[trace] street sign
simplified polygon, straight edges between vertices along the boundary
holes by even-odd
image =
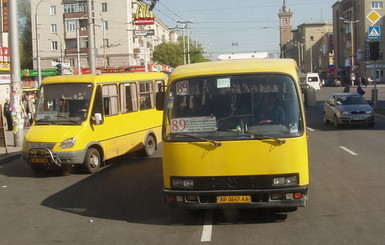
[[[150,29],[146,30],[135,30],[135,35],[138,36],[154,36],[155,34],[155,30],[153,29]]]
[[[369,33],[369,38],[380,38],[381,34],[380,26],[371,26],[370,28],[369,26],[368,35]]]
[[[373,24],[375,24],[381,17],[381,15],[374,10],[373,10],[365,17]]]

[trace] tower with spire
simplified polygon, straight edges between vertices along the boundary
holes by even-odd
[[[290,41],[293,37],[292,32],[292,18],[293,12],[288,8],[285,0],[283,0],[283,5],[278,14],[280,23],[280,57],[283,58],[287,56],[285,54],[286,46]]]

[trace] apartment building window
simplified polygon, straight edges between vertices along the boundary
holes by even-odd
[[[77,27],[77,24],[78,20],[66,20],[65,23],[65,27],[66,31],[76,31]]]
[[[52,41],[51,44],[51,50],[58,50],[58,42],[56,41]]]
[[[383,7],[383,2],[381,1],[373,1],[375,2],[371,2],[371,8],[374,9],[382,9]]]
[[[51,33],[57,33],[57,25],[55,24],[51,24]]]
[[[50,15],[56,15],[56,6],[50,6]]]
[[[64,13],[72,13],[83,12],[87,12],[87,5],[86,1],[82,2],[81,2],[69,4],[65,4],[64,7]]]
[[[107,12],[108,11],[107,7],[107,3],[101,3],[102,11],[103,12]]]
[[[108,21],[102,20],[102,26],[103,30],[108,30]]]

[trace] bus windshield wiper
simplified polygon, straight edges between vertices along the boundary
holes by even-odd
[[[243,133],[249,134],[260,139],[270,139],[275,141],[280,144],[282,144],[286,143],[286,140],[277,138],[278,137],[274,137],[265,135],[256,134],[248,131],[244,131]]]
[[[222,143],[217,141],[206,138],[193,135],[182,133],[177,133],[174,135],[179,135],[193,138],[209,142],[213,144],[215,145],[213,146],[221,146],[222,144]]]

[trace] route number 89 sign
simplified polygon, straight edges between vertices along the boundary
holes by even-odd
[[[171,120],[171,132],[175,133],[180,132],[201,132],[216,131],[216,118],[214,117],[197,117],[193,118],[175,118]]]

